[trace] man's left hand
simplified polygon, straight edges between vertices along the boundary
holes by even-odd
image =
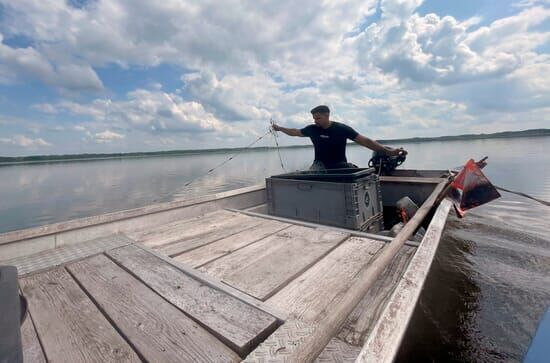
[[[408,153],[405,149],[401,147],[402,148],[397,148],[392,150],[390,154],[390,156],[396,156],[403,155],[407,155]]]

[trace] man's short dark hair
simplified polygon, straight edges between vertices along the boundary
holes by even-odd
[[[328,106],[324,105],[320,105],[315,107],[314,108],[310,110],[311,114],[320,113],[330,113],[330,110]]]

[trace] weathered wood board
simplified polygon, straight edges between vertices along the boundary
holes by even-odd
[[[337,337],[351,345],[362,346],[366,338],[383,311],[386,302],[394,291],[416,250],[414,247],[404,246],[397,254],[365,296],[348,317]]]
[[[24,363],[45,363],[46,359],[43,352],[33,323],[30,314],[28,314],[26,319],[21,327],[21,334],[23,354],[23,359]]]
[[[154,247],[177,241],[187,237],[187,236],[207,231],[211,228],[215,229],[227,223],[231,223],[234,219],[239,220],[243,220],[239,214],[223,210],[210,213],[197,217],[160,225],[154,228],[150,228],[132,233],[126,234],[131,238],[137,242],[150,247]]]
[[[252,363],[252,362],[269,363],[275,362],[302,363],[297,361],[287,359],[290,353],[292,353],[292,347],[299,345],[303,342],[305,338],[313,332],[314,326],[311,325],[299,320],[288,320],[281,326],[267,339],[258,347],[249,354],[243,362]]]
[[[262,223],[253,228],[242,231],[228,237],[219,240],[207,245],[182,254],[174,257],[174,259],[191,267],[196,268],[208,263],[214,260],[234,252],[239,249],[262,239],[281,230],[290,226],[290,224],[267,220],[262,220]]]
[[[434,257],[452,204],[448,199],[444,199],[438,207],[421,244],[411,260],[395,291],[390,297],[381,315],[377,320],[366,340],[356,362],[392,362],[396,355],[417,302],[424,283]]]
[[[356,359],[360,352],[361,348],[347,343],[337,338],[332,338],[330,341],[321,353],[315,360],[316,363],[353,363]]]
[[[191,319],[113,262],[104,255],[99,255],[72,264],[66,267],[124,336],[128,339],[145,360],[153,362],[166,362],[199,361],[203,362],[222,361],[227,362],[239,360],[238,355]]]
[[[225,282],[259,299],[264,300],[276,292],[347,238],[350,235],[339,232],[335,232],[327,229],[315,229],[298,226],[293,226],[286,229],[203,266],[200,270],[219,278]]]
[[[243,357],[259,342],[272,332],[277,327],[277,319],[270,315],[228,294],[200,282],[160,259],[145,250],[135,246],[127,246],[106,253],[112,258],[160,295],[205,327],[218,338],[225,342]]]
[[[73,261],[104,252],[104,251],[135,243],[134,241],[122,234],[114,234],[75,244],[66,245],[29,255],[23,256],[0,262],[0,264],[11,265],[17,267],[19,276],[44,270],[50,269],[53,267],[62,265],[67,263]]]
[[[266,301],[271,306],[287,313],[292,317],[312,323],[316,323],[321,316],[320,315],[330,302],[339,294],[345,292],[359,271],[364,268],[385,244],[384,242],[357,237],[350,237],[300,276],[291,282],[276,294]]]
[[[134,240],[139,243],[148,244],[148,241],[152,240],[162,232],[168,229],[173,229],[188,223],[197,222],[209,219],[213,221],[223,221],[226,211],[221,211],[219,210],[205,214],[174,221],[167,223],[161,224],[155,227],[151,227],[143,229],[138,229],[134,231],[128,232],[127,231],[126,235]]]
[[[141,362],[133,350],[111,325],[94,304],[71,277],[62,267],[57,269],[23,278],[20,282],[23,292],[28,300],[31,314],[48,360],[54,362],[105,362],[110,361]]]
[[[169,256],[175,256],[185,252],[211,243],[235,234],[245,230],[254,229],[263,222],[262,220],[244,215],[237,217],[232,217],[226,221],[215,224],[211,224],[206,226],[193,224],[186,227],[185,231],[180,231],[178,240],[159,246],[153,247],[158,249],[162,253]]]

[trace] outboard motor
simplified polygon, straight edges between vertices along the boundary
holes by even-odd
[[[377,173],[390,174],[399,166],[406,160],[406,155],[402,153],[396,156],[389,156],[382,152],[374,151],[370,160],[369,159],[368,167],[374,167]]]

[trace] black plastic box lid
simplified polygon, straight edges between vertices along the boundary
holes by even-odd
[[[346,168],[344,169],[331,169],[324,171],[303,171],[281,174],[272,176],[271,178],[300,180],[313,181],[323,181],[332,182],[351,183],[360,180],[376,173],[374,168]]]

